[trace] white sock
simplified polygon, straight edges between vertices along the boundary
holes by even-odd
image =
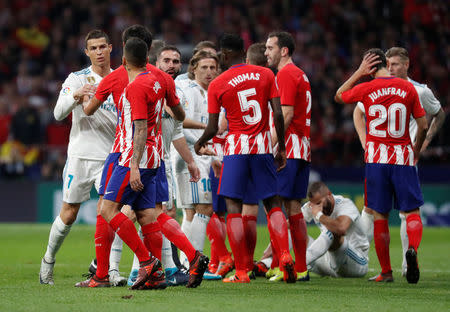
[[[176,268],[176,266],[173,260],[172,253],[172,248],[171,243],[163,234],[162,236],[162,248],[161,259],[164,269],[169,269]]]
[[[192,221],[187,220],[186,216],[186,214],[183,208],[183,218],[181,226],[182,231],[184,232],[189,241],[191,241],[191,229]],[[184,252],[183,253],[180,249],[179,260],[180,258],[180,263],[188,269],[189,269],[189,262],[187,257]]]
[[[409,244],[409,239],[408,237],[406,228],[407,228],[406,216],[400,213],[399,212],[400,221],[401,219],[400,230],[400,235],[402,247],[402,260],[403,258],[402,265],[402,272],[405,271],[407,266],[406,261],[405,255],[407,250],[408,250]]]
[[[71,225],[64,224],[60,217],[61,216],[57,216],[53,223],[50,231],[48,244],[46,252],[44,256],[44,260],[48,263],[53,263],[55,260],[55,256],[57,252],[61,246],[65,238],[70,231]]]
[[[206,235],[206,229],[210,219],[210,217],[199,213],[195,213],[191,225],[191,235],[190,240],[194,248],[202,253],[203,253],[204,246]]]
[[[271,267],[272,261],[272,257],[270,257],[260,260],[260,262],[264,263],[265,266],[270,269]]]
[[[363,229],[368,239],[369,243],[373,240],[374,224],[374,219],[373,215],[369,214],[363,210],[361,214],[361,215],[360,219],[363,226]]]
[[[109,266],[110,264],[109,270],[115,270],[119,271],[119,266],[121,258],[122,253],[123,243],[122,239],[116,234],[112,244],[111,249],[109,261]]]
[[[288,238],[289,246],[289,250],[292,250],[293,248],[293,246],[291,234],[290,230],[288,230]]]
[[[133,262],[131,270],[131,272],[135,270],[139,270],[140,266],[139,260],[135,254],[134,255]],[[139,227],[138,234],[142,241],[143,238],[143,236],[142,232],[141,227]]]

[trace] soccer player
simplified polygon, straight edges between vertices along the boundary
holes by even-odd
[[[275,158],[279,169],[284,168],[286,161],[283,121],[279,103],[278,92],[273,74],[269,69],[243,63],[244,57],[244,44],[242,38],[236,35],[226,34],[220,39],[221,53],[221,62],[226,70],[209,85],[208,102],[209,121],[204,133],[195,144],[197,154],[217,132],[219,115],[222,106],[226,109],[229,128],[229,132],[226,139],[222,171],[219,189],[219,194],[225,197],[228,211],[227,221],[227,232],[232,251],[235,258],[236,274],[222,281],[236,283],[246,283],[251,282],[246,270],[245,255],[245,231],[242,218],[242,201],[247,191],[252,187],[258,198],[263,200],[268,214],[269,224],[280,251],[280,262],[287,282],[295,282],[296,278],[293,260],[289,253],[287,227],[287,222],[280,208],[281,204],[276,195],[276,173],[269,128],[269,110],[267,104],[269,100],[273,109],[278,142],[278,152]]]
[[[380,49],[371,49],[365,52],[361,65],[343,85],[336,92],[335,100],[340,103],[353,103],[362,102],[367,116],[365,155],[366,166],[365,173],[366,182],[365,189],[366,207],[372,209],[374,214],[374,233],[375,247],[382,271],[379,275],[370,280],[377,282],[389,282],[393,281],[389,252],[389,238],[388,216],[392,206],[392,201],[395,197],[395,208],[405,213],[409,243],[408,249],[406,253],[407,269],[406,278],[409,283],[417,283],[420,275],[417,259],[417,252],[422,236],[423,228],[419,208],[423,203],[417,171],[414,166],[417,162],[427,131],[425,112],[420,104],[417,92],[411,83],[403,79],[390,76],[385,55]],[[410,114],[416,120],[418,128],[416,142],[412,148],[409,130]],[[371,75],[375,80],[354,86],[359,79]]]
[[[85,42],[85,54],[90,58],[91,66],[77,72],[71,73],[64,82],[54,110],[55,119],[62,120],[72,113],[72,124],[63,179],[63,201],[60,213],[53,223],[50,232],[47,249],[41,263],[40,274],[40,283],[54,285],[53,272],[56,254],[70,230],[73,223],[76,219],[81,203],[89,199],[91,189],[94,184],[99,191],[101,174],[104,163],[114,138],[114,132],[116,121],[116,110],[112,98],[108,98],[93,116],[87,117],[83,112],[81,103],[93,95],[100,81],[111,72],[110,63],[110,54],[112,50],[108,35],[100,30],[93,30],[86,35]]]
[[[217,46],[211,41],[200,41],[194,48],[192,54],[193,55],[197,54],[200,51],[206,51],[211,53],[215,55],[217,55]],[[185,73],[177,76],[175,80],[177,80],[176,81],[189,79],[188,75],[189,73],[187,72]]]
[[[445,114],[439,102],[436,98],[433,93],[426,85],[415,82],[407,76],[409,65],[409,56],[407,50],[401,47],[392,47],[385,54],[387,59],[388,69],[393,76],[407,80],[413,84],[419,96],[419,100],[427,115],[431,117],[431,121],[427,133],[426,137],[421,149],[421,153],[425,150],[443,124],[445,119]],[[364,107],[361,103],[355,107],[354,115],[355,125],[362,144],[364,149],[365,141],[365,130]],[[399,215],[401,221],[400,234],[403,252],[402,253],[403,260],[402,265],[402,275],[406,275],[406,268],[407,268],[405,255],[408,248],[408,238],[406,228],[406,218],[404,213],[400,212]],[[363,215],[363,219],[367,219],[366,224],[366,228],[371,237],[373,234],[373,218],[372,213],[369,209],[365,209],[365,213]],[[415,143],[417,127],[415,120],[411,117],[409,129],[411,137],[411,141]]]
[[[292,57],[295,47],[294,38],[287,32],[274,32],[269,34],[266,44],[266,55],[269,66],[278,70],[276,77],[279,90],[281,106],[283,113],[287,155],[287,161],[286,168],[277,172],[278,194],[282,197],[289,220],[289,224],[295,256],[295,267],[299,281],[309,281],[309,276],[306,265],[307,231],[301,208],[301,200],[305,198],[308,185],[311,158],[310,137],[311,109],[312,100],[310,83],[305,73],[293,63]],[[276,136],[272,134],[273,144],[276,144]]]
[[[307,264],[311,271],[321,275],[327,275],[335,277],[362,277],[368,272],[368,261],[369,243],[360,219],[360,215],[358,209],[351,200],[338,195],[334,195],[323,182],[315,182],[310,185],[307,196],[310,201],[302,206],[302,212],[307,223],[314,220],[315,224],[319,227],[321,232],[317,239],[309,238],[306,258]]]
[[[159,233],[159,228],[165,236],[179,248],[185,252],[191,264],[190,273],[190,280],[187,285],[189,287],[195,287],[199,285],[207,265],[208,259],[200,253],[196,252],[192,245],[186,237],[177,222],[162,211],[161,203],[168,200],[167,181],[165,174],[165,170],[161,161],[161,165],[157,171],[157,180],[156,210],[159,215],[156,222],[150,224],[142,229],[144,238],[152,242],[151,246],[154,247],[150,251],[159,258],[161,253],[162,243],[162,237]],[[99,86],[95,95],[84,108],[85,113],[89,115],[93,114],[100,106],[107,97],[112,93],[118,112],[122,111],[120,99],[124,89],[128,83],[128,75],[123,65],[107,76]],[[109,256],[109,251],[110,241],[107,239],[109,235],[101,234],[109,229],[106,222],[98,209],[96,237],[101,238],[100,242],[96,242],[96,251],[98,268],[101,268],[101,273],[97,272],[97,276],[102,276],[107,272],[108,264],[104,259]],[[159,80],[164,81],[168,87],[165,96],[166,104],[171,107],[179,105],[179,100],[175,91],[175,85],[171,77],[151,64],[147,64],[147,70],[150,70]],[[120,142],[118,139],[119,129],[117,126],[116,131],[116,140],[111,152],[106,161],[102,177],[104,188],[108,183],[114,168],[117,166],[120,155]],[[152,36],[146,27],[139,25],[133,25],[124,30],[122,36],[122,40],[124,45],[129,38],[134,37],[140,38],[146,43],[148,48],[152,43]],[[162,153],[163,148],[161,142],[162,136],[158,132],[158,144],[160,159],[164,157]],[[94,282],[91,287],[96,287]]]
[[[183,221],[185,233],[195,248],[202,252],[206,235],[206,228],[213,213],[212,204],[211,183],[209,178],[209,174],[212,158],[207,155],[199,156],[194,153],[194,144],[201,135],[203,131],[199,129],[183,129],[184,135],[191,151],[194,155],[194,159],[200,170],[200,180],[197,182],[190,182],[189,174],[187,171],[186,164],[179,155],[176,155],[174,164],[176,172],[177,191],[180,196],[178,201],[183,209],[186,216]],[[210,82],[217,76],[218,66],[218,59],[215,55],[205,51],[200,51],[191,58],[188,69],[190,78],[186,80],[176,81],[177,93],[186,111],[186,118],[206,124],[208,120],[207,92]]]

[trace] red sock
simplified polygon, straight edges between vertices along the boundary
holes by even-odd
[[[214,259],[213,254],[217,261],[222,257],[229,255],[229,253],[225,244],[225,237],[222,231],[222,224],[220,220],[216,214],[213,214],[211,217],[207,227],[207,235],[211,243],[211,258]],[[210,261],[213,262],[213,260]]]
[[[380,263],[383,274],[388,273],[392,271],[390,261],[389,247],[390,241],[390,237],[388,224],[388,220],[374,220],[374,239],[376,252]]]
[[[104,278],[108,274],[109,266],[109,260],[111,247],[114,237],[114,231],[106,221],[101,215],[97,215],[97,219],[95,237],[95,247],[97,262],[97,269],[96,274],[100,279]]]
[[[232,251],[234,255],[235,264],[236,270],[246,270],[245,259],[245,239],[244,228],[242,219],[242,215],[238,213],[228,214],[227,219],[227,231],[228,237]]]
[[[256,246],[257,234],[256,228],[257,218],[256,216],[249,215],[245,215],[241,218],[243,218],[243,222],[245,235],[247,255],[248,260],[247,267],[248,271],[253,269],[253,261],[255,246]]]
[[[297,214],[289,217],[289,222],[291,235],[295,257],[295,268],[297,272],[305,272],[307,269],[306,261],[307,239],[307,233],[306,224],[301,212]]]
[[[140,262],[142,262],[150,260],[149,252],[140,238],[137,232],[133,222],[123,213],[119,212],[109,223],[109,224],[119,236],[137,256]]]
[[[142,230],[144,243],[147,248],[152,254],[152,255],[160,260],[161,260],[162,246],[162,236],[161,229],[159,223],[155,221],[155,222],[150,223],[145,225],[141,227]]]
[[[287,225],[286,219],[280,207],[277,207],[270,210],[268,214],[269,221],[272,228],[273,238],[278,249],[280,253],[279,256],[285,252],[289,252],[289,245]]]
[[[406,228],[409,241],[409,247],[413,247],[414,248],[416,252],[420,244],[422,237],[423,227],[420,215],[418,214],[410,214],[406,217],[407,227],[408,228]]]
[[[222,234],[224,238],[225,241],[226,239],[227,233],[227,229],[225,217],[221,216],[220,215],[219,219],[221,223],[222,229]]]
[[[267,222],[270,238],[270,243],[272,251],[272,260],[271,267],[269,268],[273,269],[279,266],[279,250],[273,237],[274,237],[273,231],[269,218],[268,214],[267,216]]]
[[[166,214],[162,212],[157,219],[158,222],[161,228],[162,233],[166,236],[168,240],[172,242],[176,247],[184,252],[190,262],[194,259],[196,251],[182,230],[180,226],[177,221]]]

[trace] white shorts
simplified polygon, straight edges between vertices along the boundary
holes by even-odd
[[[104,162],[104,160],[90,160],[73,157],[68,157],[63,172],[63,201],[72,204],[85,202],[90,199],[90,191],[94,185],[98,193]]]
[[[199,168],[200,172],[200,180],[197,182],[189,182],[191,177],[189,172],[182,172],[176,174],[177,202],[178,206],[185,209],[193,209],[195,204],[212,204],[211,184],[209,176],[210,166],[210,162],[207,164],[203,162],[195,162]]]

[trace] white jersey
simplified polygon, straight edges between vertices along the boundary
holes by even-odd
[[[82,70],[69,74],[62,86],[54,111],[55,120],[61,120],[65,118],[72,112],[72,124],[67,155],[71,157],[93,160],[105,160],[109,153],[114,140],[117,120],[116,109],[111,94],[108,98],[92,116],[88,116],[84,113],[82,105],[78,105],[73,97],[75,91],[88,83],[97,86],[103,78],[92,70],[92,66]]]
[[[208,123],[208,116],[207,91],[203,88],[194,80],[187,79],[185,80],[175,80],[177,94],[184,108],[187,118],[206,124]],[[198,166],[204,165],[209,168],[211,160],[211,156],[200,156],[195,153],[194,146],[195,142],[200,138],[204,131],[203,129],[183,129],[183,133],[186,139],[187,144]],[[176,173],[186,172],[187,168],[186,164],[179,154],[175,154],[175,169]]]
[[[164,159],[165,163],[166,171],[171,167],[170,160],[171,159],[170,154],[172,140],[173,141],[184,137],[183,130],[183,123],[174,119],[164,110],[162,115],[161,124],[161,129],[163,138],[164,152]]]
[[[335,205],[332,213],[329,218],[335,219],[340,216],[344,215],[350,217],[352,223],[347,231],[345,236],[351,246],[363,253],[367,253],[370,246],[369,242],[366,236],[364,231],[363,226],[360,221],[360,214],[357,208],[351,200],[338,195],[333,195],[335,201]],[[327,232],[328,230],[325,226],[317,222],[314,218],[308,201],[302,208],[302,212],[304,216],[305,221],[309,222],[313,219],[322,232]]]
[[[413,80],[408,77],[408,81],[412,83],[416,90],[418,94],[420,103],[424,109],[427,115],[433,116],[437,114],[441,108],[441,104],[436,98],[431,90],[425,84],[421,84]],[[410,120],[409,127],[411,142],[414,143],[416,138],[417,132],[417,124],[415,120],[411,114]],[[365,113],[364,105],[360,102],[357,103],[358,107],[361,111]]]

